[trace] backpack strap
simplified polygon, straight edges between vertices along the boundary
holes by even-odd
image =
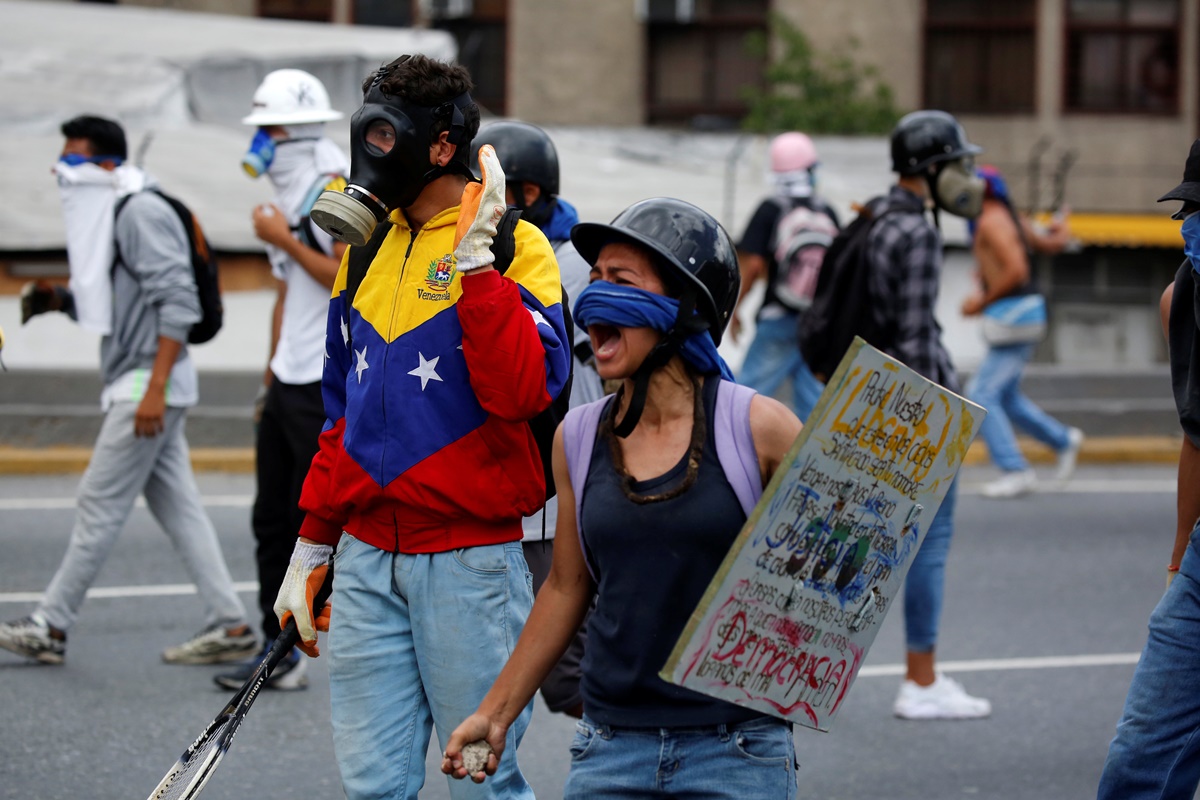
[[[605,397],[572,409],[568,412],[562,423],[564,452],[575,501],[575,517],[580,545],[588,570],[594,581],[598,581],[597,571],[588,558],[583,536],[581,516],[582,499],[602,413],[611,401],[612,397]]]
[[[750,425],[750,404],[757,391],[722,379],[717,391],[714,426],[714,435],[718,460],[745,513],[749,517],[763,492],[761,473]]]

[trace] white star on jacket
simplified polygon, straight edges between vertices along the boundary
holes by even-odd
[[[423,392],[430,380],[443,381],[443,379],[436,373],[436,369],[440,356],[435,357],[427,361],[423,354],[419,352],[419,366],[406,374],[421,378],[421,388]]]
[[[544,325],[548,327],[552,327],[543,315],[537,310],[527,307],[526,309],[531,315],[536,325]]]
[[[366,360],[365,355],[367,349],[365,345],[361,351],[355,351],[358,360],[354,369],[356,370],[358,383],[361,384],[362,372],[369,368],[369,365]]]
[[[345,319],[340,319],[340,327],[342,335],[344,340],[344,344],[348,345],[350,340],[349,334],[349,330],[348,325]]]

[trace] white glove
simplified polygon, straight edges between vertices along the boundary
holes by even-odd
[[[328,631],[331,606],[328,602],[314,620],[312,602],[324,583],[333,548],[328,545],[297,541],[282,585],[274,605],[274,611],[279,618],[281,627],[286,627],[289,617],[294,618],[301,638],[300,649],[315,659],[319,654],[317,643],[317,631]]]
[[[505,177],[498,158],[491,144],[480,147],[478,157],[482,176],[482,184],[470,182],[463,192],[456,233],[454,254],[457,260],[456,269],[464,273],[491,265],[495,259],[491,249],[492,241],[497,231],[497,225],[506,210],[505,191]]]

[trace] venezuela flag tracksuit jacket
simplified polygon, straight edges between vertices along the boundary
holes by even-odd
[[[335,546],[343,530],[373,546],[393,552],[426,553],[520,540],[522,518],[543,506],[545,487],[540,457],[527,421],[549,406],[566,383],[570,368],[570,343],[566,339],[558,268],[550,245],[538,228],[522,220],[515,229],[515,259],[503,276],[494,270],[464,276],[456,271],[453,250],[459,207],[440,212],[417,232],[410,229],[402,213],[392,213],[393,225],[355,295],[347,320],[345,301],[347,259],[343,259],[330,300],[322,385],[327,420],[299,502],[306,515],[300,535]]]

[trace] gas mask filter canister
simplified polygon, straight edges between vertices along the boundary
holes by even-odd
[[[248,150],[241,162],[243,170],[252,178],[258,178],[268,172],[275,156],[275,141],[264,129],[260,127],[251,142]]]
[[[937,205],[942,209],[957,216],[969,219],[977,218],[981,212],[987,182],[977,175],[974,168],[973,159],[965,158],[947,163],[940,171],[935,179],[934,194]]]

